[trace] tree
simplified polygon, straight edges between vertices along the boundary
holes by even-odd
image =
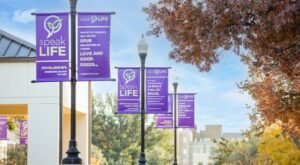
[[[107,162],[105,158],[103,156],[101,149],[96,146],[92,144],[91,149],[91,160],[92,164],[99,165],[103,165],[107,164]]]
[[[221,165],[227,162],[227,159],[232,152],[233,152],[232,149],[234,144],[231,143],[227,140],[223,138],[219,139],[221,140],[214,140],[214,144],[215,142],[217,146],[212,148],[211,153],[211,158],[215,165]]]
[[[176,60],[194,64],[201,70],[209,70],[212,64],[218,62],[219,58],[219,51],[216,50],[221,48],[227,50],[231,48],[236,48],[234,49],[238,54],[241,47],[251,52],[250,56],[257,66],[261,66],[265,69],[276,67],[283,72],[295,78],[299,76],[299,71],[300,31],[299,27],[300,21],[300,2],[296,0],[279,1],[273,0],[248,0],[244,1],[236,0],[159,0],[153,3],[144,9],[152,23],[152,28],[150,34],[158,36],[163,32],[166,36],[173,44],[173,48],[170,53],[170,57]]]
[[[109,165],[132,165],[136,164],[139,158],[140,150],[140,115],[117,115],[113,113],[116,112],[116,107],[117,101],[115,95],[111,95],[107,94],[105,102],[100,95],[93,97],[92,126],[92,143],[96,146],[100,148],[103,153],[103,155]],[[147,126],[145,131],[146,135],[145,137],[147,161],[149,165],[153,165],[162,164],[157,162],[171,162],[172,154],[171,133],[167,131],[159,131],[155,130],[153,121]],[[151,117],[150,119],[147,121],[151,121]]]
[[[152,25],[149,34],[158,36],[164,33],[171,42],[173,47],[169,55],[172,59],[181,62],[189,63],[197,66],[200,71],[209,71],[212,65],[218,62],[222,50],[232,50],[241,57],[242,61],[249,66],[250,78],[242,84],[242,88],[251,94],[253,99],[257,101],[257,110],[268,125],[278,119],[286,123],[285,129],[293,136],[300,137],[300,27],[300,1],[294,0],[213,0],[159,0],[144,8]]]
[[[294,165],[299,164],[300,160],[300,151],[297,147],[293,142],[289,134],[287,134],[282,131],[281,124],[282,123],[278,122],[275,124],[270,125],[272,126],[267,127],[259,140],[258,145],[258,152],[256,160],[257,163],[262,164],[283,164]]]
[[[242,88],[249,92],[256,101],[256,106],[258,114],[262,119],[266,125],[270,125],[278,120],[283,121],[283,128],[289,132],[293,136],[300,137],[300,94],[294,90],[291,86],[290,82],[284,81],[287,80],[283,78],[279,78],[279,76],[268,76],[261,80],[257,79],[253,79],[243,82]]]
[[[213,147],[212,150],[211,158],[213,162],[213,164],[217,165],[230,164],[243,164],[252,165],[254,164],[253,159],[254,161],[257,152],[256,143],[256,138],[252,137],[254,138],[250,138],[250,140],[236,141],[230,141],[223,138],[213,141],[216,143],[216,147]]]
[[[4,165],[27,165],[27,146],[21,145],[18,145],[8,148],[7,153],[7,159],[4,161]]]

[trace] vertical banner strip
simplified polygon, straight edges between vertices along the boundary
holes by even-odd
[[[121,114],[136,114],[140,113],[140,68],[118,68],[118,86],[117,90],[118,95],[117,112]]]
[[[27,120],[21,120],[20,123],[20,144],[27,144],[28,133],[28,129]]]
[[[168,94],[168,114],[158,114],[154,115],[156,116],[156,128],[173,128],[173,115],[174,111],[173,106],[173,96],[175,95],[171,94]]]
[[[155,68],[146,68],[146,90],[145,88],[146,94],[146,113],[149,114],[167,114],[168,112],[168,68],[164,67],[157,67]]]
[[[193,93],[179,93],[178,96],[178,127],[181,128],[194,128],[195,126],[195,119],[194,115],[195,111],[195,94]]]
[[[77,32],[78,40],[77,45],[78,53],[77,57],[78,65],[78,77],[77,75],[79,81],[98,81],[110,79],[110,37],[111,15],[113,13],[78,13],[78,23]]]
[[[0,140],[7,140],[7,121],[8,121],[6,116],[0,116]]]
[[[37,13],[36,16],[36,80],[39,81],[49,82],[62,81],[69,81],[69,13]]]

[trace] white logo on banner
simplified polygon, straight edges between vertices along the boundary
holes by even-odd
[[[123,73],[123,77],[125,80],[126,81],[125,84],[127,84],[131,81],[135,79],[136,73],[133,69],[126,69]]]
[[[44,20],[44,28],[47,32],[48,34],[47,38],[51,37],[54,34],[60,31],[60,30],[62,26],[62,19],[57,16],[53,15],[49,16]]]

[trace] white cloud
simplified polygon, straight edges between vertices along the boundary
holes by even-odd
[[[30,8],[32,9],[24,10],[16,10],[13,15],[13,21],[22,23],[26,24],[34,21],[35,17],[30,14],[36,12],[36,9],[34,8]]]

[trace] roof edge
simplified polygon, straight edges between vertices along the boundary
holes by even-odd
[[[36,58],[34,57],[1,57],[0,59],[0,63],[6,63],[21,62],[35,62],[36,60]]]
[[[36,50],[36,46],[33,44],[29,42],[14,35],[4,31],[0,29],[0,35],[6,36],[6,37],[10,38],[10,39],[20,43],[34,50],[35,52]]]

